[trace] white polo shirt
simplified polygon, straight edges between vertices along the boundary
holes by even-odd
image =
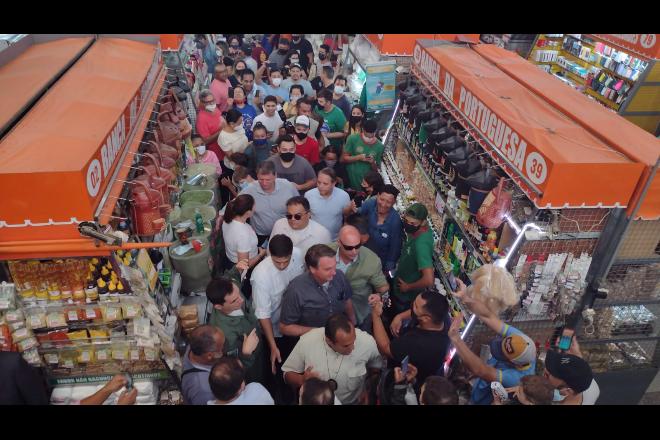
[[[283,234],[291,238],[294,246],[300,249],[303,259],[308,249],[315,244],[327,244],[331,243],[331,235],[327,228],[315,221],[310,219],[307,228],[300,230],[295,230],[291,228],[286,218],[281,218],[275,222],[270,238],[278,234]]]
[[[325,328],[316,328],[303,335],[282,367],[282,372],[290,372],[303,373],[305,369],[311,366],[313,370],[317,372],[322,380],[334,379],[338,386],[335,395],[343,405],[356,403],[364,389],[368,368],[380,369],[382,365],[382,358],[377,348],[374,338],[367,333],[359,329],[355,329],[356,333],[355,348],[349,355],[341,355],[330,348],[325,340]]]
[[[291,259],[288,266],[285,270],[280,270],[276,268],[270,256],[266,258],[256,266],[251,275],[252,294],[253,302],[255,309],[255,315],[257,319],[271,319],[274,336],[278,338],[282,336],[279,329],[279,325],[282,297],[291,280],[304,272],[304,260],[301,251],[294,246]]]

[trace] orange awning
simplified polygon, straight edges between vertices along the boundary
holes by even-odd
[[[474,43],[479,43],[479,34],[364,34],[379,51],[382,55],[399,56],[412,56],[416,40],[421,39],[427,39],[453,41],[466,41]]]
[[[637,162],[644,165],[644,170],[636,193],[640,193],[647,178],[660,155],[660,140],[641,128],[564,84],[513,53],[492,45],[481,45],[473,49],[478,53],[563,113],[569,116],[581,126],[603,142]],[[653,180],[637,216],[647,220],[660,218],[660,175]]]
[[[144,120],[139,117],[150,111],[158,95],[154,82],[162,83],[162,65],[157,45],[116,38],[100,38],[87,52],[32,109],[0,143],[0,242],[20,242],[80,239],[76,222],[92,219],[132,134]],[[0,248],[0,259],[4,257]]]
[[[12,123],[31,101],[37,97],[50,83],[54,78],[70,65],[73,61],[88,45],[91,41],[92,37],[79,37],[77,38],[65,38],[58,40],[35,44],[29,47],[21,54],[0,68],[0,99],[2,103],[0,107],[0,130]]]
[[[642,172],[643,166],[610,146],[486,59],[473,48],[443,42],[420,40],[413,61],[414,70],[431,82],[438,93],[447,98],[476,131],[489,140],[487,149],[539,208],[586,207],[626,207]]]

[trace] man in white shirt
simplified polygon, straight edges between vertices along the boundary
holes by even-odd
[[[332,240],[336,240],[345,215],[351,214],[352,210],[352,205],[349,195],[342,189],[336,187],[337,179],[335,171],[331,168],[326,168],[319,171],[317,178],[317,187],[310,190],[305,193],[305,198],[309,200],[313,219],[324,226],[330,232]]]
[[[576,338],[573,338],[571,345],[566,353],[560,353],[550,349],[546,354],[544,375],[555,388],[554,397],[554,401],[564,405],[595,405],[600,393],[599,387],[593,377],[592,369],[587,362],[583,359]]]
[[[298,248],[293,247],[293,243],[289,237],[281,233],[272,237],[269,243],[270,256],[256,266],[251,276],[252,296],[256,315],[270,350],[270,356],[271,370],[274,376],[266,380],[271,383],[274,397],[277,402],[292,400],[291,392],[282,380],[281,363],[291,352],[293,345],[284,338],[280,331],[279,326],[282,297],[291,280],[304,272],[304,257]]]
[[[296,388],[300,387],[304,381],[312,377],[317,377],[323,380],[332,380],[338,385],[335,393],[342,405],[353,404],[358,404],[366,401],[365,384],[369,376],[379,374],[382,366],[382,359],[378,351],[375,341],[371,335],[356,328],[344,313],[338,313],[330,316],[324,328],[316,328],[302,335],[298,343],[282,367],[285,375],[285,381]]]
[[[316,93],[311,84],[308,80],[302,78],[302,70],[301,66],[297,64],[290,65],[289,71],[290,77],[284,80],[281,85],[284,89],[289,90],[292,85],[297,84],[302,85],[306,95],[309,97],[315,97]]]
[[[286,217],[276,221],[272,229],[271,238],[278,234],[283,234],[289,237],[292,241],[294,246],[300,249],[302,255],[304,256],[309,248],[316,244],[326,244],[332,241],[330,232],[322,225],[311,219],[310,205],[308,200],[300,195],[289,199],[286,204]]]
[[[279,136],[279,129],[283,124],[284,122],[277,111],[277,100],[275,96],[269,95],[265,97],[263,106],[264,112],[256,117],[253,121],[252,130],[257,123],[260,122],[266,127],[270,141],[274,143],[276,142]]]
[[[242,363],[237,358],[223,357],[216,363],[211,371],[209,378],[210,387],[216,400],[211,400],[206,403],[209,405],[274,405],[273,399],[266,389],[259,382],[253,382],[246,385],[245,380],[245,372]]]

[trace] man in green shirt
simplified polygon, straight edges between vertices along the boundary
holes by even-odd
[[[404,214],[404,227],[407,237],[404,243],[396,272],[392,298],[392,306],[388,312],[397,314],[410,308],[412,302],[419,293],[427,288],[433,287],[434,283],[433,261],[434,243],[433,235],[426,220],[428,212],[425,206],[420,203],[416,203],[407,208]]]
[[[337,242],[327,245],[336,252],[337,269],[345,273],[353,291],[352,299],[358,327],[366,331],[370,329],[371,323],[370,319],[369,297],[376,292],[381,295],[389,290],[389,285],[383,273],[380,259],[374,252],[362,245],[361,235],[358,229],[353,226],[345,225],[340,229]]]
[[[342,110],[337,107],[332,103],[333,97],[332,91],[327,89],[322,89],[317,96],[318,106],[315,112],[322,117],[329,128],[329,131],[326,136],[332,146],[341,151],[345,135],[343,131],[346,123],[346,118]]]
[[[211,281],[206,290],[207,299],[213,304],[213,310],[209,321],[210,325],[220,328],[225,336],[224,351],[226,355],[239,358],[242,362],[246,370],[246,382],[263,382],[264,373],[263,343],[260,343],[261,333],[258,321],[254,314],[253,308],[248,306],[240,291],[241,279],[241,271],[246,270],[247,266],[244,262],[240,262],[221,277]]]
[[[361,184],[365,176],[369,171],[378,170],[381,164],[384,148],[383,144],[377,139],[375,135],[377,128],[377,124],[375,120],[368,120],[363,122],[362,127],[362,133],[357,133],[348,137],[342,157],[342,161],[347,164],[346,168],[349,179],[350,187],[357,191],[361,190]]]

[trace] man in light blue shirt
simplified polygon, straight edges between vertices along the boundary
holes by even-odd
[[[265,62],[257,71],[255,80],[257,84],[262,87],[266,96],[271,95],[275,96],[279,105],[289,100],[289,90],[281,86],[283,80],[281,70],[277,68],[271,69],[269,73],[270,84],[263,83],[262,76],[266,66]]]
[[[190,333],[190,344],[185,353],[183,360],[183,371],[181,379],[184,402],[189,405],[204,405],[210,400],[215,399],[209,385],[209,374],[215,362],[222,357],[225,337],[221,330],[213,326],[207,325],[203,325],[198,327]]]
[[[286,90],[290,90],[291,85],[298,84],[303,86],[306,96],[315,97],[316,93],[313,88],[311,84],[308,80],[302,78],[302,71],[301,67],[297,64],[292,64],[289,69],[290,78],[288,78],[283,81],[281,86]]]
[[[335,172],[332,168],[326,168],[319,171],[317,178],[317,187],[306,192],[305,197],[309,202],[311,207],[312,219],[326,227],[330,233],[333,241],[337,240],[338,232],[342,225],[344,216],[352,213],[352,206],[349,195],[343,190],[336,187],[337,179]]]
[[[453,294],[458,299],[478,316],[481,321],[498,334],[497,338],[490,342],[491,357],[485,362],[473,352],[460,337],[459,330],[462,319],[462,313],[454,318],[448,334],[457,354],[469,370],[479,378],[474,385],[470,401],[473,404],[490,405],[493,400],[491,382],[499,382],[506,388],[517,386],[522,377],[535,374],[536,364],[536,347],[534,341],[519,330],[503,322],[479,300],[466,294],[466,288],[462,281],[457,279],[459,290]]]

